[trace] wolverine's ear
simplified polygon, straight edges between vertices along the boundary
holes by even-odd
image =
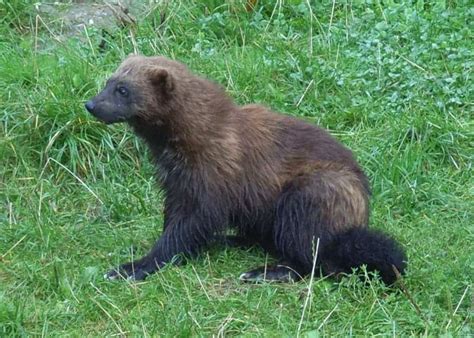
[[[174,88],[174,82],[172,76],[166,69],[159,67],[153,67],[148,71],[148,75],[150,80],[152,84],[164,92],[167,93],[171,92]]]

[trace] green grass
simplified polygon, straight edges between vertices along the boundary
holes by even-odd
[[[241,1],[168,2],[166,23],[158,27],[161,5],[134,26],[106,35],[106,48],[100,52],[101,32],[92,28],[78,36],[56,40],[61,31],[60,22],[36,21],[33,4],[23,1],[0,1],[0,194],[2,210],[0,214],[0,336],[41,335],[47,336],[162,335],[166,336],[213,335],[277,336],[360,335],[472,335],[473,263],[473,104],[473,10],[468,1],[412,1],[403,5],[392,1],[370,0],[320,3],[309,9],[305,1],[264,2],[253,13],[244,12]],[[308,294],[309,279],[293,285],[251,285],[238,283],[238,274],[267,260],[261,250],[215,249],[182,267],[168,267],[143,283],[107,282],[101,276],[112,266],[146,252],[160,232],[162,223],[162,197],[153,179],[153,170],[145,146],[123,125],[108,127],[97,122],[84,111],[83,102],[96,93],[123,57],[135,50],[147,55],[162,54],[182,60],[193,69],[221,82],[239,103],[263,102],[278,110],[324,126],[354,151],[372,180],[373,192],[371,225],[391,233],[406,247],[410,265],[404,283],[413,300],[400,291],[391,291],[376,280],[365,286],[353,275],[336,284],[333,280],[315,279]]]

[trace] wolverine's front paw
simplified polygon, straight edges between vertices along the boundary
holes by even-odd
[[[149,264],[145,262],[139,261],[132,262],[121,265],[118,269],[114,269],[105,274],[103,278],[110,280],[120,279],[120,278],[134,281],[138,281],[143,280],[149,275],[156,271],[158,268],[156,264]]]

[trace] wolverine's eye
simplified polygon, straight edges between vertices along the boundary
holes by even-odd
[[[125,97],[128,96],[128,92],[127,88],[126,88],[122,86],[118,86],[116,90],[120,95]]]

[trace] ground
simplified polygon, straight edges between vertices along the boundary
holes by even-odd
[[[128,20],[109,21],[101,26],[93,15],[84,25],[65,17],[83,4],[67,3],[60,8],[43,9],[32,1],[0,1],[0,178],[0,335],[163,335],[167,336],[210,335],[314,336],[321,335],[472,335],[473,260],[473,206],[472,151],[473,147],[472,22],[474,13],[468,1],[418,1],[401,5],[394,2],[365,0],[354,2],[326,2],[308,7],[309,1],[258,2],[253,12],[245,10],[245,1],[164,1],[133,12]],[[148,55],[161,54],[182,60],[193,69],[221,82],[239,103],[259,102],[325,127],[354,151],[370,178],[373,189],[371,226],[390,233],[405,246],[410,264],[401,289],[393,291],[376,281],[365,284],[353,275],[338,282],[317,277],[294,284],[241,284],[238,274],[271,259],[258,250],[214,249],[183,267],[168,267],[142,283],[110,282],[101,278],[110,267],[146,252],[160,232],[162,223],[162,196],[155,183],[147,150],[125,125],[106,127],[87,115],[82,103],[99,91],[107,77],[127,54],[136,51]]]

